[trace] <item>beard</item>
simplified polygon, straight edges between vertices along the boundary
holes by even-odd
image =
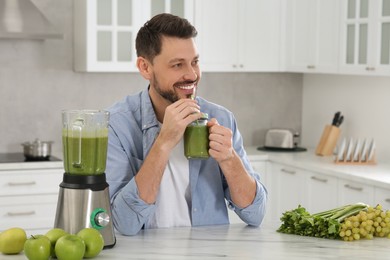
[[[176,90],[175,92],[176,86],[193,84],[197,80],[193,81],[190,81],[178,82],[174,84],[174,86],[173,90],[163,90],[161,87],[155,74],[153,74],[153,84],[156,91],[160,96],[172,103],[173,103],[179,100],[180,98],[176,92]],[[191,95],[189,95],[185,97],[190,99]]]

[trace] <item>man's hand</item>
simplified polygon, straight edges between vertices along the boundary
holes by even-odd
[[[165,147],[166,149],[170,150],[176,146],[182,137],[187,126],[192,122],[200,118],[201,117],[200,108],[196,101],[189,99],[181,99],[166,108],[162,126],[158,139],[159,143]]]
[[[218,163],[220,163],[226,160],[233,158],[234,152],[232,145],[232,131],[224,126],[219,125],[217,119],[213,118],[208,122],[209,132],[209,152],[210,156],[214,158]]]
[[[231,197],[234,203],[240,207],[245,208],[253,202],[256,192],[256,184],[254,178],[248,174],[241,160],[234,150],[232,143],[232,131],[226,127],[220,126],[215,118],[213,118],[208,122],[209,130],[209,153],[218,163],[227,181],[230,191]]]

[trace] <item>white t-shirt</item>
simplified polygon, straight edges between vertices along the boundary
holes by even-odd
[[[191,226],[190,212],[191,195],[189,181],[189,164],[187,159],[184,155],[184,144],[182,138],[180,142],[172,151],[163,175],[158,195],[155,203],[156,209],[154,214],[146,224],[146,228],[158,228],[184,226]]]

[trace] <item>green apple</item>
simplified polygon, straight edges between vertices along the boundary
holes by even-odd
[[[55,253],[58,259],[59,260],[82,260],[85,253],[85,244],[83,240],[78,236],[76,235],[71,234],[60,237],[57,241],[55,247]]]
[[[20,253],[23,249],[24,244],[27,239],[27,236],[25,230],[21,228],[15,227],[11,228],[4,231],[0,234],[0,252],[4,254],[16,254]]]
[[[93,228],[84,228],[77,233],[77,236],[81,237],[84,241],[86,246],[86,249],[84,257],[87,258],[91,258],[96,256],[103,250],[104,244],[104,240],[100,232],[97,230]]]
[[[48,237],[47,237],[43,235],[32,235],[30,238],[25,241],[24,246],[24,252],[26,256],[29,260],[48,260],[50,257],[51,243]]]
[[[47,237],[48,237],[51,243],[51,256],[54,257],[55,257],[55,245],[58,239],[63,236],[68,234],[66,231],[60,228],[52,228],[54,229],[50,229],[45,235]]]

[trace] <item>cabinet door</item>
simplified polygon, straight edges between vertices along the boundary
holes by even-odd
[[[8,196],[0,197],[0,230],[4,230],[13,227],[18,226],[27,229],[37,229],[48,230],[53,228],[55,218],[58,196],[53,194],[47,194],[45,195],[15,196]]]
[[[203,71],[234,71],[237,63],[238,45],[239,38],[237,34],[238,26],[238,0],[215,0],[211,1],[207,0],[197,0],[195,3],[195,25],[198,31],[198,35],[196,39],[200,55],[200,64]]]
[[[247,0],[243,1],[235,0],[198,0],[194,2],[195,6],[195,25],[199,32],[197,42],[200,54],[201,67],[203,71],[216,71],[229,72],[252,71],[278,71],[280,63],[280,46],[281,0],[270,1],[264,0]]]
[[[307,188],[308,186],[308,193],[307,198],[308,196],[307,210],[311,213],[315,213],[327,210],[338,207],[338,182],[337,178],[318,173],[308,173]]]
[[[338,0],[293,0],[287,2],[287,38],[286,42],[287,54],[286,65],[288,71],[323,73],[334,73],[338,71],[339,25],[339,14],[340,6]]]
[[[0,196],[28,196],[36,194],[57,194],[59,190],[59,184],[61,183],[63,175],[63,168],[58,169],[24,170],[2,171],[0,173]]]
[[[375,186],[374,204],[371,206],[376,206],[376,204],[381,204],[383,209],[390,210],[390,189],[387,189],[376,187]]]
[[[341,16],[343,20],[341,48],[342,49],[341,62],[341,73],[368,75],[390,75],[390,5],[389,0],[344,0],[342,3],[342,12]]]
[[[343,205],[351,204],[359,202],[365,203],[371,205],[375,204],[374,203],[374,190],[373,186],[358,182],[349,181],[341,179],[339,179],[338,189],[339,197],[339,202],[340,206]]]
[[[272,172],[268,175],[272,175],[272,188],[270,196],[270,199],[272,203],[272,210],[275,210],[275,215],[276,219],[279,219],[285,211],[291,210],[296,208],[300,205],[305,207],[307,205],[306,178],[306,173],[294,167],[284,165],[276,163],[272,163]]]
[[[239,24],[237,37],[239,41],[238,46],[238,61],[232,66],[243,71],[280,71],[281,41],[281,25],[282,3],[278,0],[269,1],[265,0],[246,0],[244,1],[239,1],[239,11],[238,22]]]
[[[143,0],[145,1],[146,9],[150,11],[150,15],[149,16],[150,18],[158,14],[163,13],[170,13],[178,16],[183,17],[190,21],[192,24],[193,22],[194,9],[193,6],[193,0],[151,0],[147,1]]]
[[[141,0],[74,0],[74,67],[76,71],[105,72],[133,72],[138,71],[136,65],[136,58],[135,41],[138,31],[144,23],[157,13],[166,12],[188,18],[192,23],[193,17],[193,0],[155,0],[151,1]]]
[[[254,170],[258,173],[259,173],[260,177],[260,180],[266,187],[268,183],[267,180],[267,162],[265,161],[251,161],[251,164]]]

